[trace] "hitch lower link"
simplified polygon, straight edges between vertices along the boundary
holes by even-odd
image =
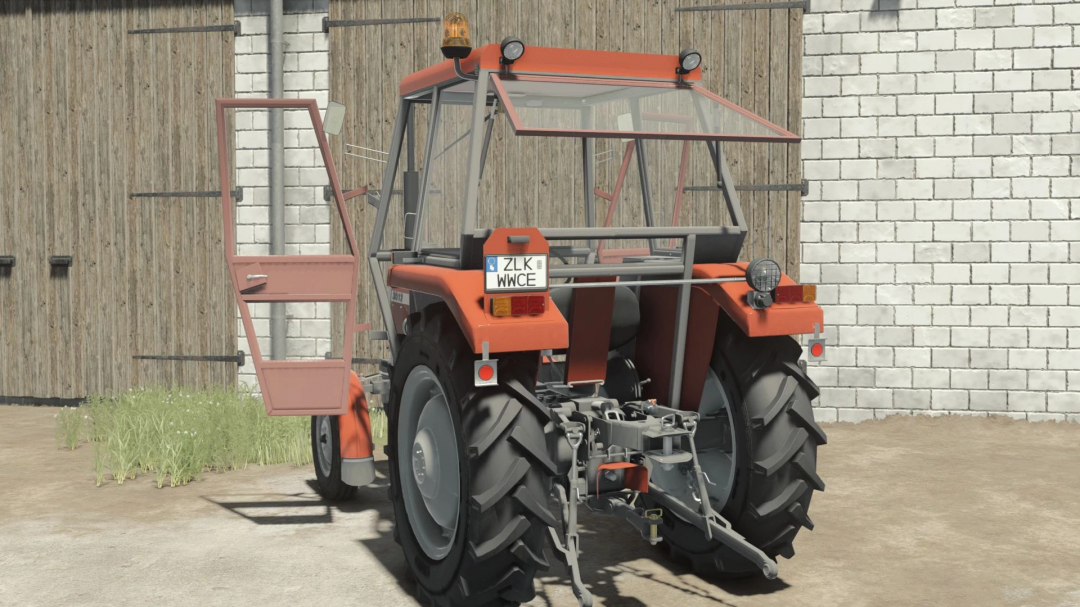
[[[562,422],[561,426],[572,453],[568,485],[570,490],[570,496],[562,484],[555,483],[555,492],[561,507],[563,532],[561,538],[554,528],[548,528],[550,541],[556,554],[562,561],[570,574],[572,589],[581,607],[593,607],[593,596],[582,581],[578,559],[580,552],[580,537],[577,531],[577,506],[586,483],[579,477],[577,452],[584,439],[585,427],[583,423],[570,421],[560,415]]]
[[[571,448],[572,456],[567,485],[555,483],[555,493],[561,507],[563,527],[561,536],[555,529],[549,527],[549,538],[556,554],[562,561],[570,574],[572,588],[582,607],[592,607],[593,597],[581,579],[579,562],[580,540],[577,530],[577,508],[579,503],[585,503],[591,510],[620,516],[638,530],[642,537],[654,545],[663,540],[657,531],[665,513],[675,516],[700,529],[710,541],[715,539],[727,546],[759,568],[767,579],[776,579],[778,571],[776,562],[734,530],[729,522],[713,509],[707,491],[708,480],[700,464],[694,439],[697,427],[696,416],[653,404],[648,412],[661,414],[661,430],[679,428],[688,442],[694,484],[700,497],[700,509],[687,504],[650,480],[648,495],[662,507],[648,510],[633,507],[637,494],[630,501],[618,496],[590,496],[585,479],[580,474],[579,451],[586,433],[586,427],[582,422],[571,421],[559,413],[562,431]]]

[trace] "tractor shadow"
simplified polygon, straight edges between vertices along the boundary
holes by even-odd
[[[771,594],[789,587],[784,581],[759,578],[728,580],[695,574],[689,566],[674,561],[659,547],[649,546],[622,520],[593,513],[583,508],[579,512],[583,551],[580,558],[583,579],[598,603],[608,607],[645,607],[649,605],[682,603],[723,607],[739,607],[733,597]],[[417,585],[394,538],[394,520],[393,505],[388,495],[388,462],[377,461],[377,482],[358,489],[354,497],[348,500],[332,502],[319,498],[315,480],[306,481],[311,493],[231,495],[218,497],[202,496],[206,500],[256,525],[326,525],[335,523],[335,513],[375,512],[377,516],[372,536],[355,541],[367,550],[397,582],[402,589],[414,597],[418,595]],[[527,605],[538,607],[571,607],[576,605],[566,570],[546,546],[550,570],[538,572],[536,598]]]
[[[233,495],[216,497],[202,496],[203,500],[218,506],[256,525],[321,525],[335,523],[334,513],[357,513],[379,508],[373,497],[381,495],[388,511],[379,511],[380,520],[390,516],[389,502],[386,498],[387,483],[385,479],[385,463],[381,470],[383,476],[371,485],[358,489],[357,498],[339,501],[323,500],[318,494],[317,480],[311,479],[305,481],[311,493],[267,493],[244,495]]]
[[[789,587],[784,581],[753,578],[742,580],[724,580],[695,575],[688,566],[673,561],[662,551],[645,543],[629,525],[619,519],[592,513],[582,507],[580,511],[583,552],[581,556],[582,577],[599,604],[609,607],[646,607],[650,605],[687,603],[725,607],[738,607],[730,600],[734,597],[771,594]],[[416,582],[409,571],[402,552],[394,538],[393,506],[387,491],[388,463],[376,462],[379,479],[375,485],[360,488],[351,503],[378,513],[377,537],[356,541],[370,552],[397,581],[402,589],[414,597],[418,595]],[[546,546],[545,551],[551,567],[537,574],[537,596],[528,606],[559,607],[577,605],[566,570]],[[647,602],[637,596],[641,592],[624,593],[620,586],[632,586],[640,590],[643,582],[650,587],[649,595],[655,598]],[[642,560],[650,566],[649,570],[639,565]]]

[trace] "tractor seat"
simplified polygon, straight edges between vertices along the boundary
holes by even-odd
[[[615,286],[612,320],[609,344],[609,350],[615,350],[627,344],[636,337],[640,321],[640,313],[638,299],[633,290],[625,286]],[[573,289],[556,289],[551,291],[552,300],[564,317],[570,320],[570,305]]]

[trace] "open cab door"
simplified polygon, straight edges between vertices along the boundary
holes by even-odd
[[[220,179],[225,253],[233,288],[265,406],[269,415],[344,415],[348,407],[353,337],[360,328],[354,325],[359,255],[356,241],[345,209],[344,198],[315,100],[275,99],[219,99],[216,103]],[[326,175],[318,174],[318,166],[309,166],[296,172],[296,183],[317,187],[329,183],[335,201],[328,207],[339,214],[351,255],[324,254],[310,246],[302,254],[261,255],[237,246],[237,226],[230,194],[232,177],[225,119],[226,110],[290,110],[288,126],[302,141],[313,134],[319,148]],[[314,348],[306,360],[267,360],[261,351],[251,308],[260,304],[318,302],[344,306],[345,318],[339,358],[315,358]],[[238,152],[258,159],[264,148]],[[307,125],[297,126],[305,114],[310,118],[311,133],[307,133]],[[318,165],[317,158],[313,155],[309,165]]]

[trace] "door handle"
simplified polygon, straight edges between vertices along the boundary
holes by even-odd
[[[269,275],[263,274],[248,274],[246,278],[249,281],[257,279],[267,279]]]

